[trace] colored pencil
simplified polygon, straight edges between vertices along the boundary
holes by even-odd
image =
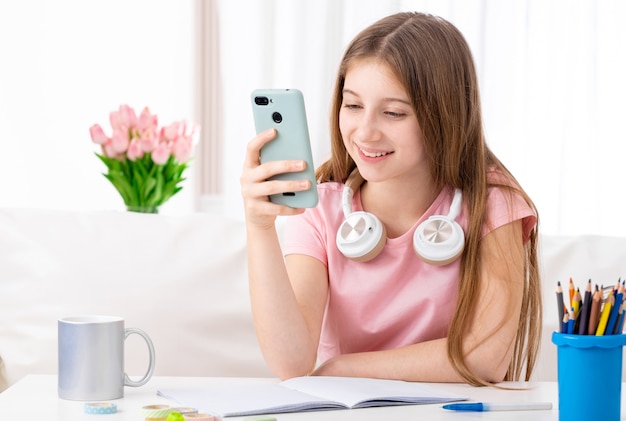
[[[591,280],[589,280],[586,286],[581,312],[579,319],[580,320],[578,329],[577,333],[584,335],[588,334],[587,333],[590,313],[591,309],[592,301],[592,287]]]
[[[619,320],[614,333],[617,334],[621,334],[623,331],[623,327],[624,321],[626,314],[626,300],[622,302],[622,306],[620,310]]]
[[[592,304],[589,318],[588,331],[587,331],[589,335],[595,335],[597,328],[597,324],[599,319],[599,315],[601,306],[602,293],[601,293],[597,284],[596,283],[595,290],[592,300]]]
[[[579,289],[577,288],[572,301],[571,305],[576,317],[578,316],[582,299],[582,297]]]
[[[579,317],[582,304],[582,296],[579,289],[577,287],[576,290],[572,303],[572,310],[574,314],[575,323],[574,326],[574,332],[572,333],[577,333],[577,330],[580,323]]]
[[[556,295],[557,303],[558,317],[558,321],[560,325],[563,321],[563,317],[565,312],[565,307],[563,297],[563,290],[560,281],[557,282]]]
[[[607,325],[609,317],[615,298],[613,294],[614,293],[610,293],[603,305],[602,311],[598,325],[595,335],[600,336],[604,335]]]
[[[573,334],[576,321],[576,314],[574,308],[572,307],[569,314],[569,318],[567,326],[567,333],[569,334]]]
[[[614,297],[615,295],[615,301],[611,311],[607,325],[605,334],[609,335],[614,334],[615,328],[618,320],[618,316],[619,312],[622,307],[623,296],[624,290],[623,286],[620,284],[615,292]]]

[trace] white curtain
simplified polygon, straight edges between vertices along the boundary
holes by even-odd
[[[248,94],[255,88],[265,87],[300,88],[305,96],[316,163],[321,163],[329,154],[328,127],[329,98],[339,59],[349,40],[361,29],[385,15],[404,10],[415,10],[437,14],[451,21],[465,34],[474,54],[481,84],[484,120],[489,145],[513,172],[535,201],[540,211],[542,231],[547,234],[583,234],[626,235],[626,225],[620,217],[626,204],[622,159],[626,139],[622,127],[626,89],[623,80],[626,63],[626,29],[622,19],[626,12],[626,2],[619,0],[507,0],[364,1],[360,0],[218,0],[219,7],[224,108],[225,206],[229,213],[243,215],[238,180],[246,143],[254,134]]]

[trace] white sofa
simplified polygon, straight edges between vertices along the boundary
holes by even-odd
[[[104,314],[125,317],[127,327],[140,327],[151,336],[156,348],[156,375],[205,376],[272,376],[264,363],[256,341],[249,306],[247,276],[245,227],[243,221],[206,213],[181,216],[151,215],[122,212],[80,212],[16,209],[0,209],[0,354],[5,366],[0,366],[0,390],[30,373],[57,373],[57,319],[63,316],[82,314]],[[556,378],[556,351],[549,336],[557,326],[554,292],[557,280],[567,284],[570,275],[581,288],[590,277],[594,282],[609,284],[626,275],[626,239],[591,237],[565,238],[545,237],[542,242],[542,268],[544,275],[544,341],[535,380],[552,380]],[[129,376],[140,376],[145,372],[147,352],[142,341],[132,335],[127,341],[126,366]]]
[[[258,348],[250,314],[247,280],[245,228],[243,222],[201,213],[179,217],[121,212],[77,212],[8,209],[0,210],[0,357],[4,360],[6,380],[10,385],[28,373],[57,373],[57,319],[63,316],[81,314],[104,314],[124,317],[126,327],[142,328],[152,337],[156,352],[155,375],[205,376],[270,376]],[[138,377],[147,370],[147,347],[137,335],[127,338],[126,365],[128,375]]]

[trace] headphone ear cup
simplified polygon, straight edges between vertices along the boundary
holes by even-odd
[[[447,216],[437,215],[433,215],[417,227],[416,231],[414,232],[413,243],[415,251],[422,260],[432,265],[441,266],[446,265],[457,259],[461,254],[463,250],[465,241],[463,229],[457,222]]]
[[[386,239],[386,231],[384,226],[376,216],[370,213],[360,211],[351,213],[342,223],[337,232],[336,239],[336,243],[340,252],[349,259],[361,262],[369,261],[378,255],[384,246]]]

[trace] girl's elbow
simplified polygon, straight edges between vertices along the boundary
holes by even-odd
[[[479,379],[492,383],[498,383],[505,380],[508,372],[512,357],[509,350],[501,351],[490,349],[489,352],[480,353],[471,356],[468,363],[470,369]]]
[[[481,370],[477,373],[480,378],[487,382],[492,383],[499,383],[505,380],[508,369],[508,365],[504,365],[500,364],[501,365],[482,367],[481,366]]]
[[[290,379],[290,378],[307,376],[311,374],[312,370],[309,365],[302,362],[296,362],[293,364],[280,364],[270,367],[275,376],[279,378],[282,381]]]
[[[301,371],[289,370],[278,370],[280,371],[275,370],[274,373],[281,381],[283,381],[296,377],[301,377],[306,375],[307,373]]]

